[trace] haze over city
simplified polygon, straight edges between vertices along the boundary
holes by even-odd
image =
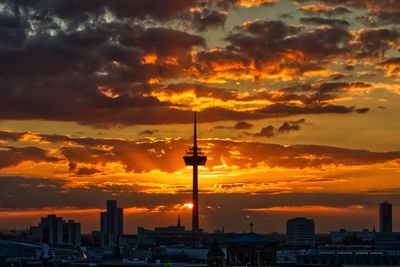
[[[199,219],[201,228],[208,232],[224,228],[226,232],[247,232],[251,221],[257,233],[284,232],[287,219],[302,216],[314,219],[317,234],[343,228],[360,230],[378,227],[378,205],[386,200],[393,204],[393,231],[400,231],[400,123],[398,116],[400,109],[400,2],[371,0],[220,0],[210,1],[198,0],[76,1],[2,0],[0,8],[0,229],[24,229],[51,213],[80,222],[84,233],[99,229],[100,212],[104,211],[106,199],[115,199],[124,210],[124,233],[136,233],[138,226],[151,227],[175,225],[179,213],[183,224],[190,230],[192,221],[192,168],[181,159],[193,144],[193,111],[197,112],[197,142],[207,157],[207,164],[199,167]]]

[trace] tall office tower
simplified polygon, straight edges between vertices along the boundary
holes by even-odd
[[[45,217],[41,218],[41,223],[40,221],[39,227],[41,231],[41,242],[44,243],[54,246],[61,245],[63,242],[63,223],[64,223],[62,218],[52,214]]]
[[[392,232],[392,204],[387,201],[385,201],[379,205],[379,218],[380,228],[380,232]]]
[[[189,148],[186,154],[183,158],[186,166],[193,166],[193,182],[192,203],[193,207],[192,208],[192,228],[193,234],[197,234],[200,232],[199,223],[199,209],[198,186],[198,166],[205,165],[207,158],[201,150],[197,145],[197,133],[196,116],[196,112],[194,112],[194,128],[193,147]]]
[[[63,239],[63,243],[72,245],[78,247],[76,246],[80,246],[81,242],[81,224],[79,223],[77,223],[73,220],[69,220],[65,222],[64,221]]]
[[[114,245],[118,243],[118,238],[123,235],[123,209],[117,207],[117,200],[107,200],[107,211],[101,213],[101,217],[100,222],[101,226],[101,230],[102,246],[109,246]]]
[[[301,246],[303,245],[310,246],[315,245],[315,224],[313,220],[302,217],[296,217],[287,221],[287,244],[292,245],[297,245]]]

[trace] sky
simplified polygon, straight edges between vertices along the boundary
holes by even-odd
[[[59,0],[1,0],[0,5],[0,229],[21,229],[37,224],[42,216],[52,213],[81,222],[83,232],[99,229],[100,211],[105,210],[106,199],[116,199],[124,211],[124,233],[134,234],[138,226],[149,227],[174,225],[179,213],[185,226],[191,229],[191,168],[185,166],[182,157],[192,144],[193,111],[197,111],[199,144],[208,157],[207,164],[199,169],[200,227],[209,232],[224,228],[226,232],[250,231],[250,221],[258,233],[285,232],[286,219],[302,216],[315,219],[317,233],[325,233],[343,228],[357,230],[379,228],[378,205],[385,200],[393,203],[394,230],[400,231],[400,49],[400,2],[396,0]]]

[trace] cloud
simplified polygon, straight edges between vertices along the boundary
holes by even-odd
[[[350,27],[350,23],[349,22],[345,20],[335,19],[329,19],[318,17],[309,17],[305,18],[300,18],[300,22],[305,24],[324,25],[334,26],[341,27]]]
[[[383,61],[378,64],[378,68],[386,71],[386,76],[389,77],[400,78],[400,57],[396,57],[392,58],[389,58]]]
[[[192,11],[193,21],[194,26],[200,31],[204,31],[210,28],[222,27],[224,25],[227,18],[228,14],[227,12],[213,10],[205,9],[196,9]]]
[[[4,131],[0,131],[0,140],[7,141],[18,141],[22,139],[24,137],[25,133],[21,132],[16,132]]]
[[[233,127],[235,129],[240,130],[247,129],[251,129],[253,126],[254,125],[244,121],[239,121],[241,122],[237,122]]]
[[[298,8],[302,11],[302,12],[313,15],[313,14],[331,16],[336,16],[349,14],[353,13],[350,10],[344,7],[340,6],[317,5],[305,5]]]
[[[348,55],[350,51],[350,42],[352,35],[344,27],[323,27],[307,31],[303,31],[301,27],[289,25],[279,20],[256,20],[245,22],[233,30],[226,39],[230,44],[224,49],[214,49],[197,53],[196,62],[200,73],[212,80],[228,80],[251,79],[255,80],[279,78],[285,80],[291,80],[298,76],[323,72],[325,66],[331,59]]]
[[[237,3],[236,4],[242,7],[248,8],[265,6],[269,5],[273,5],[276,4],[276,0],[233,0]]]
[[[305,119],[299,119],[301,120],[285,122],[278,128],[278,133],[288,133],[292,131],[299,131],[300,129],[300,124],[303,124],[305,121]]]
[[[47,151],[37,147],[18,147],[4,146],[0,148],[0,169],[13,166],[16,166],[21,163],[26,161],[37,162],[57,162],[61,159],[55,157],[49,156]]]
[[[95,174],[101,172],[95,168],[89,168],[81,167],[83,168],[79,168],[76,172],[77,175],[85,176]]]
[[[153,135],[159,131],[157,130],[153,130],[147,129],[142,131],[138,134],[143,135]]]
[[[371,109],[368,108],[359,108],[355,110],[356,112],[361,114],[366,113]]]
[[[275,136],[279,134],[288,133],[292,131],[299,131],[300,129],[300,124],[301,124],[305,123],[305,119],[298,119],[300,120],[292,121],[288,121],[283,123],[279,128],[275,129],[275,127],[271,125],[268,126],[261,129],[259,133],[255,133],[254,136],[257,137],[265,137],[270,138]]]
[[[182,204],[187,202],[190,197],[190,193],[180,194],[154,194],[138,193],[130,184],[99,186],[93,183],[80,187],[71,186],[69,181],[58,179],[30,178],[14,176],[2,176],[0,180],[0,204],[2,223],[8,218],[5,214],[18,212],[19,216],[16,220],[21,224],[21,219],[33,215],[36,224],[40,217],[45,215],[46,209],[50,212],[50,207],[57,211],[62,208],[66,212],[59,215],[72,216],[80,221],[83,227],[89,230],[98,224],[98,213],[105,208],[105,199],[117,199],[119,206],[127,209],[126,220],[130,219],[129,214],[134,214],[133,222],[128,224],[137,226],[138,218],[149,225],[149,217],[153,213],[152,221],[166,220],[175,222],[177,213],[181,212],[184,220],[186,214],[182,208]],[[207,219],[202,221],[202,225],[207,229],[211,230],[224,224],[227,231],[238,231],[248,225],[247,215],[259,222],[268,222],[268,228],[262,228],[261,224],[256,228],[260,231],[282,230],[288,216],[299,216],[305,212],[317,221],[319,231],[326,231],[341,227],[334,219],[336,212],[331,216],[327,210],[340,212],[344,219],[354,225],[359,225],[363,226],[362,221],[370,222],[371,216],[376,213],[378,203],[385,199],[390,199],[394,206],[398,206],[400,201],[398,192],[348,193],[285,193],[263,192],[255,194],[235,193],[234,188],[232,193],[202,194],[200,204],[200,213]],[[239,184],[224,184],[228,189],[247,185]],[[354,219],[354,210],[361,216],[360,221]],[[169,216],[163,217],[164,212],[173,212],[173,219]],[[145,221],[139,217],[144,211],[146,215]],[[92,226],[88,218],[91,214],[94,218]],[[231,225],[232,219],[237,219],[239,223]],[[372,213],[364,214],[366,209],[374,210]],[[191,221],[188,215],[187,222]],[[84,217],[78,216],[85,213]]]
[[[252,168],[264,164],[271,167],[277,167],[301,169],[306,168],[318,168],[329,165],[357,166],[396,161],[400,160],[400,152],[373,152],[365,150],[360,150],[314,145],[300,145],[284,146],[276,144],[268,144],[253,142],[238,142],[227,140],[211,140],[200,141],[200,145],[210,158],[206,167],[211,169],[216,166],[220,166],[223,162],[228,166],[237,166],[241,168]],[[89,164],[105,164],[111,162],[122,162],[127,172],[131,171],[137,173],[149,172],[153,170],[159,170],[165,172],[173,172],[184,168],[183,161],[176,161],[190,145],[190,140],[175,140],[139,142],[111,139],[76,138],[40,135],[43,141],[53,140],[62,144],[66,142],[70,143],[72,147],[64,147],[60,149],[64,156],[71,162]],[[262,134],[269,135],[273,133],[272,128],[267,127]],[[236,151],[240,157],[232,157],[229,151]],[[302,123],[300,119],[297,123]],[[75,144],[81,147],[73,146]]]
[[[365,0],[361,1],[355,0],[321,0],[319,1],[331,6],[338,5],[345,5],[349,6],[353,8],[364,9],[369,12],[368,18],[368,22],[372,24],[378,24],[382,25],[387,24],[395,24],[399,22],[400,7],[400,3],[396,1],[386,0]],[[296,0],[299,2],[308,2],[308,0]]]
[[[240,121],[231,127],[228,127],[220,125],[214,127],[214,129],[229,129],[240,130],[251,129],[253,126],[254,125],[245,121]]]
[[[343,27],[337,25],[313,29],[289,24],[279,20],[261,20],[247,21],[233,28],[225,38],[227,46],[219,48],[207,48],[206,39],[197,31],[205,31],[211,27],[222,27],[230,10],[236,7],[251,7],[273,5],[276,1],[244,1],[234,0],[202,1],[192,0],[188,1],[172,0],[166,5],[155,5],[158,0],[121,1],[101,0],[95,4],[87,0],[81,2],[61,0],[57,1],[5,1],[5,13],[0,16],[0,107],[0,119],[11,120],[27,120],[38,119],[76,122],[97,127],[110,127],[118,125],[173,123],[187,123],[191,121],[191,110],[196,108],[202,111],[207,121],[244,120],[313,113],[350,112],[355,110],[351,107],[331,105],[336,96],[325,94],[316,95],[272,93],[248,94],[228,87],[203,85],[209,82],[223,82],[242,79],[258,81],[263,79],[286,80],[322,75],[329,77],[334,73],[326,67],[335,59],[347,57],[352,52],[354,34]],[[357,47],[370,47],[363,40],[360,36]],[[39,69],[36,62],[45,62]]]
[[[254,136],[259,137],[267,137],[269,138],[274,136],[275,135],[274,131],[275,129],[272,125],[268,125],[270,126],[267,126],[261,129],[259,133],[254,134]]]
[[[369,29],[371,30],[362,29],[358,31],[357,36],[357,51],[359,57],[384,57],[386,51],[391,48],[397,48],[400,44],[400,33],[398,30],[394,29],[374,28],[376,29]]]

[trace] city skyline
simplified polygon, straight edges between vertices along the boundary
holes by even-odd
[[[197,143],[207,157],[207,164],[199,167],[198,191],[200,195],[199,226],[207,232],[224,227],[227,231],[242,232],[253,221],[256,233],[284,232],[286,219],[305,216],[314,220],[317,234],[345,228],[355,230],[380,228],[379,203],[392,202],[393,231],[400,231],[400,124],[398,118],[400,110],[400,2],[387,0],[279,0],[169,0],[159,4],[158,0],[139,0],[133,1],[103,0],[95,5],[90,1],[7,1],[0,2],[0,228],[25,228],[36,223],[37,219],[51,213],[81,222],[83,233],[99,227],[99,215],[107,199],[116,199],[124,211],[124,233],[134,233],[137,226],[149,227],[174,225],[179,214],[188,230],[192,223],[192,169],[181,159],[188,147],[193,147],[193,111],[197,113]]]

